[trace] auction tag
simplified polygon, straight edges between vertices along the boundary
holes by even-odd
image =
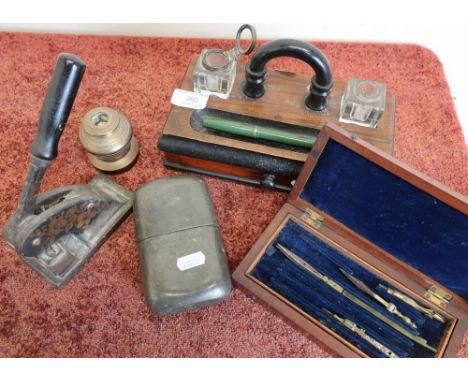
[[[182,257],[177,258],[177,266],[181,272],[204,264],[205,262],[205,256],[203,252],[199,251]]]
[[[206,107],[209,97],[208,95],[204,95],[190,91],[185,90],[181,89],[175,89],[172,96],[171,101],[172,104],[178,106],[195,109],[203,109]]]

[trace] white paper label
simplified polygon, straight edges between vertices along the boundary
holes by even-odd
[[[195,109],[203,109],[206,107],[209,97],[210,96],[199,94],[194,92],[181,89],[175,89],[171,99],[171,103],[178,106]]]
[[[204,264],[205,262],[205,255],[200,251],[181,257],[177,259],[177,266],[181,272]]]

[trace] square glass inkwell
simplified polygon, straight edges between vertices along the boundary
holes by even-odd
[[[227,99],[231,92],[236,75],[237,61],[241,55],[249,54],[254,48],[256,43],[256,32],[254,27],[245,23],[239,29],[236,36],[236,44],[234,48],[228,51],[220,49],[203,49],[196,64],[193,74],[194,91],[201,94],[208,95],[215,95],[223,99]],[[251,35],[251,40],[249,44],[245,49],[241,47],[241,35],[244,30],[249,30]]]
[[[386,85],[383,83],[355,78],[351,78],[348,82],[344,93],[342,97],[341,102],[339,121],[342,122],[355,124],[361,126],[372,128],[376,128],[379,121],[385,110],[386,96]]]

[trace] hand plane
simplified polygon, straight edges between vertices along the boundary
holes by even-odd
[[[120,223],[131,210],[133,201],[133,194],[102,175],[98,175],[87,185],[79,185],[67,186],[51,190],[43,194],[38,195],[45,172],[56,157],[59,140],[65,126],[85,70],[85,63],[79,58],[71,54],[61,53],[58,58],[41,112],[38,131],[30,150],[31,156],[27,178],[16,211],[6,223],[3,229],[3,237],[19,254],[22,259],[50,283],[56,287],[64,286]]]

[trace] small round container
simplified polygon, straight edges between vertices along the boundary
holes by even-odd
[[[100,107],[90,110],[83,118],[79,133],[79,138],[88,155],[89,159],[94,166],[100,170],[108,172],[118,171],[130,166],[135,160],[138,154],[139,145],[136,139],[133,135],[133,131],[130,123],[125,116],[113,109],[105,107]]]

